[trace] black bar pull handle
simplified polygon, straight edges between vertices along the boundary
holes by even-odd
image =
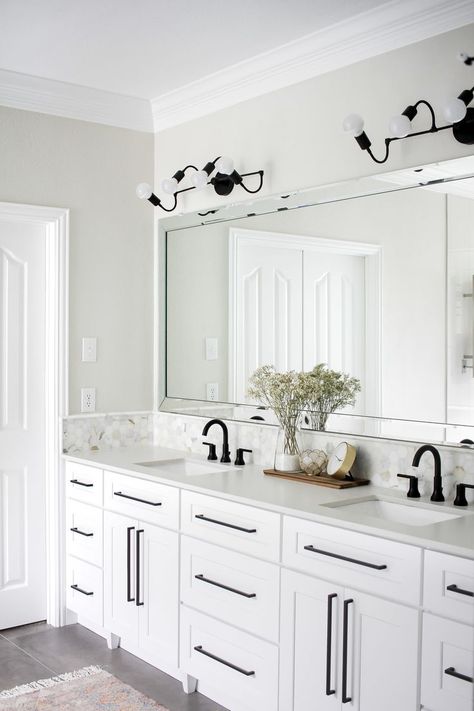
[[[353,599],[348,599],[344,601],[343,612],[343,647],[342,670],[342,703],[349,703],[353,698],[347,695],[347,682],[348,660],[348,635],[349,613],[349,605],[353,603]]]
[[[161,506],[163,502],[151,502],[151,501],[135,497],[130,495],[124,494],[124,493],[120,491],[121,492],[114,492],[114,495],[123,498],[129,499],[135,501],[153,506]]]
[[[306,545],[303,549],[318,554],[323,555],[352,563],[366,567],[376,570],[382,570],[387,569],[387,565],[383,564],[379,565],[355,559],[313,547],[312,545]]]
[[[85,487],[89,488],[94,486],[94,484],[92,483],[88,483],[82,482],[77,479],[74,479],[70,480],[70,484],[71,483]]]
[[[87,533],[80,530],[77,527],[73,527],[69,530],[80,535],[87,537],[91,537],[95,534],[91,533]]]
[[[460,673],[456,671],[454,667],[449,667],[443,671],[445,674],[456,678],[470,683],[474,683],[474,678]]]
[[[83,594],[87,596],[92,596],[94,593],[91,591],[86,591],[80,588],[79,588],[77,584],[74,584],[70,586],[72,589]]]
[[[194,646],[194,650],[238,672],[246,676],[250,676],[255,675],[255,671],[248,671],[241,668],[203,649],[202,645]]]
[[[252,598],[256,598],[256,593],[247,593],[221,583],[219,583],[206,577],[202,574],[198,574],[194,576],[196,579],[209,584],[244,597],[249,599]]]
[[[127,602],[131,602],[135,601],[135,598],[131,596],[131,579],[130,581],[131,575],[131,532],[135,530],[135,527],[131,526],[132,527],[127,527]]]
[[[465,596],[474,597],[474,592],[466,589],[460,588],[455,584],[450,584],[452,585],[448,585],[446,589],[449,591],[457,593]]]
[[[225,522],[207,517],[203,514],[195,515],[195,518],[201,520],[219,525],[247,533],[256,533],[258,529],[249,529]]]
[[[331,678],[332,648],[332,629],[333,607],[333,600],[338,597],[334,592],[333,594],[328,595],[327,606],[327,640],[326,663],[326,695],[328,696],[336,693],[336,689],[331,689]]]
[[[144,602],[140,600],[140,577],[141,573],[140,568],[140,536],[144,533],[144,529],[140,529],[136,531],[136,594],[136,606],[143,606]]]

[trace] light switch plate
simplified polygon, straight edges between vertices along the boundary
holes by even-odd
[[[88,387],[86,388],[81,388],[81,412],[95,412],[96,406],[96,389],[93,387]]]
[[[97,339],[90,337],[84,337],[82,340],[82,362],[96,362],[97,356]]]
[[[218,338],[212,338],[208,337],[205,339],[206,355],[206,360],[218,360]]]

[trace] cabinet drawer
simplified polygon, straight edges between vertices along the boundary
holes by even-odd
[[[67,536],[67,553],[80,558],[88,562],[98,566],[102,566],[103,558],[103,515],[102,510],[73,500],[68,500],[66,514]]]
[[[426,551],[425,555],[423,608],[429,611],[443,615],[467,624],[474,625],[474,561],[431,551]]]
[[[83,561],[68,556],[67,563],[67,607],[86,619],[100,626],[103,624],[103,583],[102,570]]]
[[[278,671],[278,647],[182,606],[181,625],[181,651],[180,668],[186,673],[198,679],[198,690],[233,711],[277,711]]]
[[[423,618],[422,676],[421,691],[421,701],[423,706],[433,711],[472,711],[474,698],[474,686],[473,682],[474,666],[474,641],[472,627],[424,613]]]
[[[112,472],[104,471],[104,504],[106,508],[143,521],[175,529],[179,528],[179,489],[158,483]]]
[[[103,473],[101,469],[73,462],[66,462],[66,495],[73,499],[98,506],[102,506],[103,498]]]
[[[279,560],[280,538],[280,516],[275,513],[229,501],[187,491],[182,491],[182,520],[181,527],[183,532],[242,552],[271,560]]]
[[[257,560],[216,546],[183,536],[181,546],[181,599],[184,603],[272,641],[278,642],[279,594],[279,568],[274,564]]]
[[[398,543],[376,537],[291,517],[284,517],[283,528],[283,564],[347,586],[355,587],[382,596],[415,605],[420,605],[422,551],[416,547]]]

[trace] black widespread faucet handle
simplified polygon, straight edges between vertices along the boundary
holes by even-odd
[[[246,464],[245,463],[243,455],[245,453],[252,453],[252,450],[243,448],[237,448],[236,453],[236,458],[234,464],[238,466],[242,466]]]
[[[470,484],[459,483],[456,487],[456,496],[453,505],[458,506],[467,506],[468,504],[465,494],[466,488],[470,488],[474,489],[474,485]]]
[[[217,460],[218,458],[216,452],[216,445],[212,443],[208,442],[203,442],[202,444],[209,447],[209,453],[207,459],[210,460]]]
[[[420,493],[418,487],[418,477],[414,475],[401,474],[397,474],[397,477],[409,479],[409,489],[407,495],[408,498],[420,498]]]

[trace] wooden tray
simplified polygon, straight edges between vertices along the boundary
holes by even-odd
[[[264,475],[274,476],[290,480],[299,481],[310,484],[337,489],[343,489],[356,487],[366,485],[370,483],[370,480],[366,479],[336,479],[332,477],[323,475],[315,476],[309,476],[303,473],[296,473],[282,472],[271,469],[264,470]]]

